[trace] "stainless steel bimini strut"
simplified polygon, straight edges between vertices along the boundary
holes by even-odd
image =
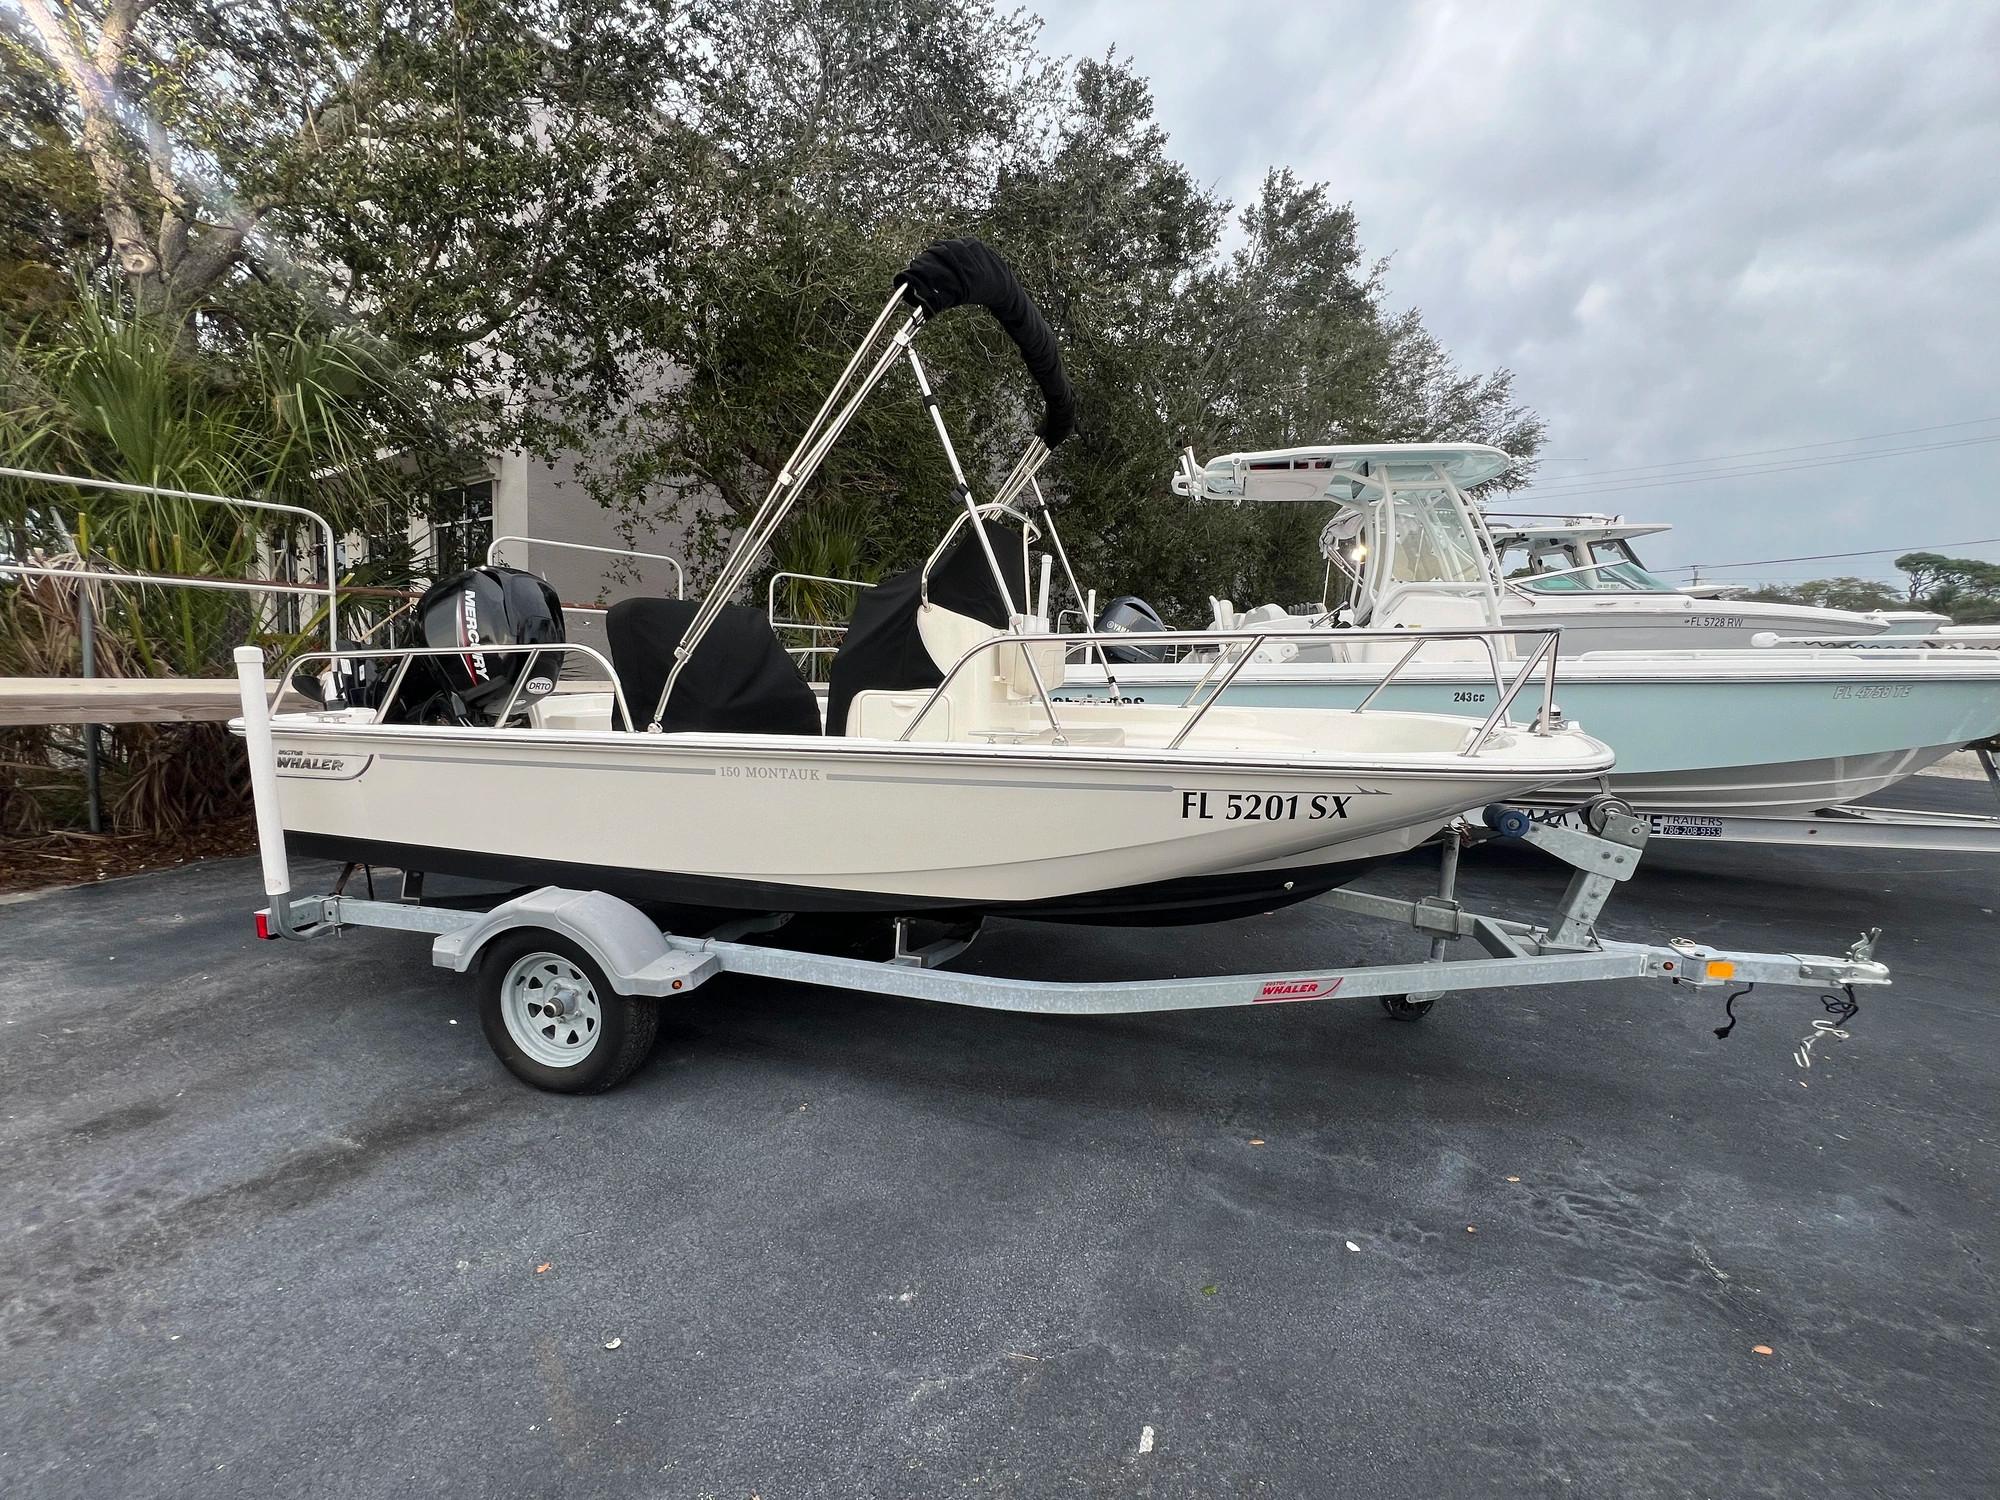
[[[760,560],[766,545],[859,408],[899,359],[906,360],[928,409],[956,487],[1010,616],[1018,612],[927,376],[912,343],[926,320],[957,306],[978,304],[992,313],[1013,340],[1045,398],[1044,419],[995,499],[1008,505],[1075,426],[1075,401],[1051,332],[1005,261],[977,239],[939,241],[916,258],[904,272],[730,553],[678,645],[647,729],[657,733],[680,673],[725,606]],[[908,304],[903,321],[889,331]],[[865,373],[856,376],[872,354]]]

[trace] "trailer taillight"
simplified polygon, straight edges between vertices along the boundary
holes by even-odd
[[[259,910],[255,915],[255,923],[257,936],[261,940],[272,940],[275,936],[270,927],[270,914],[268,910]]]

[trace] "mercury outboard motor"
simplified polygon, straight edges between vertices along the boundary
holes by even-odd
[[[1142,634],[1168,630],[1157,611],[1144,600],[1133,596],[1120,596],[1111,600],[1100,613],[1094,628],[1099,633]],[[1161,649],[1135,645],[1103,646],[1104,655],[1114,662],[1130,664],[1155,663],[1162,659]]]
[[[479,647],[564,642],[565,634],[561,602],[552,588],[536,574],[500,565],[486,565],[435,584],[417,601],[416,612],[424,646],[465,648],[457,654],[428,657],[432,677],[449,706],[450,717],[465,723],[492,724],[512,697],[517,712],[553,691],[561,667],[562,653],[482,652]]]

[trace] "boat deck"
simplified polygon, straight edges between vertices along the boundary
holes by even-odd
[[[312,952],[254,940],[255,861],[206,864],[1,904],[0,1321],[1,1493],[28,1496],[261,1496],[300,1472],[329,1493],[449,1495],[1321,1494],[1331,1473],[1353,1494],[1733,1494],[1798,1475],[1842,1493],[1971,1494],[1992,1487],[1990,1325],[2000,1213],[1988,1189],[2000,1058],[2000,878],[1968,856],[1656,844],[1609,914],[1608,935],[1837,949],[1875,922],[1897,979],[1802,1073],[1790,1053],[1819,1010],[1809,993],[1758,991],[1720,1043],[1721,997],[1635,983],[1444,999],[1421,1026],[1393,1024],[1369,1001],[1068,1021],[727,980],[697,990],[669,1014],[651,1064],[617,1092],[583,1101],[531,1093],[505,1074],[480,1039],[472,985],[430,968],[426,938],[381,932]],[[1390,959],[1422,944],[1311,904],[1215,928],[1126,932],[996,924],[962,963],[1015,974],[1170,975]],[[1496,846],[1465,861],[1467,896],[1495,906],[1545,904],[1567,872]],[[1897,796],[1980,811],[1985,786],[1924,776]],[[1371,882],[1413,894],[1429,884],[1421,863]]]

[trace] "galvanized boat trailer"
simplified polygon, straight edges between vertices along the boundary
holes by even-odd
[[[434,965],[462,973],[478,965],[487,983],[481,1022],[498,1056],[524,1082],[563,1092],[599,1092],[623,1080],[643,1062],[657,1026],[657,1004],[726,972],[992,1009],[1054,1015],[1107,1015],[1373,996],[1397,1019],[1417,1020],[1445,993],[1598,980],[1655,978],[1693,987],[1780,985],[1851,995],[1853,987],[1889,984],[1889,970],[1871,957],[1879,929],[1863,935],[1843,957],[1732,951],[1680,939],[1661,944],[1619,942],[1597,936],[1593,924],[1617,884],[1632,877],[1649,834],[1645,823],[1608,801],[1592,807],[1583,830],[1549,825],[1514,807],[1488,807],[1478,829],[1462,820],[1442,837],[1438,892],[1413,900],[1342,888],[1323,897],[1344,911],[1406,927],[1430,940],[1430,955],[1419,962],[1170,980],[1071,982],[970,975],[940,968],[970,945],[977,927],[917,946],[909,923],[896,921],[887,958],[856,958],[779,945],[788,915],[749,916],[697,936],[668,932],[627,901],[603,892],[544,887],[481,909],[425,903],[417,880],[399,901],[349,896],[347,873],[330,895],[294,896],[284,840],[261,654],[247,647],[236,652],[263,878],[270,905],[256,914],[259,937],[310,940],[368,927],[431,933]],[[1465,910],[1455,895],[1459,853],[1465,843],[1495,837],[1527,842],[1571,866],[1575,873],[1548,921],[1532,923]],[[1460,937],[1473,939],[1487,956],[1447,962],[1446,946]]]

